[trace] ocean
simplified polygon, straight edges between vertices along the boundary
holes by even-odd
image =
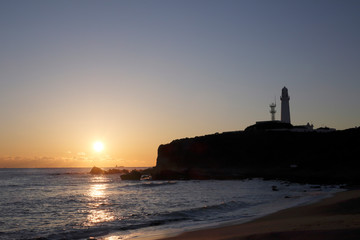
[[[177,233],[184,231],[234,222],[245,222],[279,210],[316,201],[342,190],[337,186],[320,186],[295,184],[281,181],[265,181],[261,179],[257,179],[226,181],[213,180],[197,181],[122,181],[118,175],[89,175],[90,168],[54,168],[52,169],[0,169],[0,239],[137,239],[145,237]],[[273,186],[276,186],[277,191],[273,191]]]

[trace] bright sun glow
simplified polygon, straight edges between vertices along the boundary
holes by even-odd
[[[103,143],[99,141],[98,141],[93,144],[93,148],[96,152],[100,152],[103,151],[104,147]]]

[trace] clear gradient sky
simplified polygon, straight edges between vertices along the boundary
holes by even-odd
[[[235,0],[131,0],[105,1],[81,0],[74,1],[16,0],[1,0],[0,5],[0,167],[80,167],[125,165],[130,166],[155,166],[158,146],[179,138],[191,137],[219,132],[241,130],[259,120],[270,120],[269,105],[276,97],[278,105],[276,118],[280,118],[280,94],[283,86],[289,88],[291,119],[293,124],[313,123],[315,127],[349,128],[360,125],[360,1],[304,0]],[[106,145],[103,152],[95,154],[92,145],[98,139]]]

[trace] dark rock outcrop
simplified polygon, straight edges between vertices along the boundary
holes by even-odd
[[[168,144],[159,146],[156,167],[154,171],[154,179],[170,179],[174,178],[181,179],[232,179],[252,177],[259,177],[275,179],[284,179],[305,182],[360,182],[360,128],[356,128],[339,131],[327,132],[299,132],[277,129],[268,130],[260,126],[248,128],[246,131],[230,132],[176,140]]]
[[[134,170],[131,171],[131,172],[127,174],[121,175],[121,179],[124,180],[140,180],[141,176],[143,173],[142,171]]]
[[[93,174],[103,174],[106,172],[100,168],[94,166],[91,170],[90,173]]]

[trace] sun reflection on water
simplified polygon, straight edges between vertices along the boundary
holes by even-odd
[[[87,218],[87,224],[84,225],[89,226],[90,226],[94,225],[98,223],[111,221],[115,220],[115,216],[112,215],[112,213],[105,210],[91,210]]]
[[[87,195],[88,197],[88,207],[89,209],[87,219],[84,225],[87,226],[92,226],[99,223],[111,221],[115,220],[115,216],[105,206],[109,204],[108,201],[108,197],[106,193],[108,179],[103,176],[98,176],[91,179],[92,184],[91,184]]]
[[[106,185],[104,184],[93,184],[95,185],[91,185],[90,192],[89,191],[89,196],[93,198],[101,198],[105,197],[104,189],[105,191],[106,189]]]

